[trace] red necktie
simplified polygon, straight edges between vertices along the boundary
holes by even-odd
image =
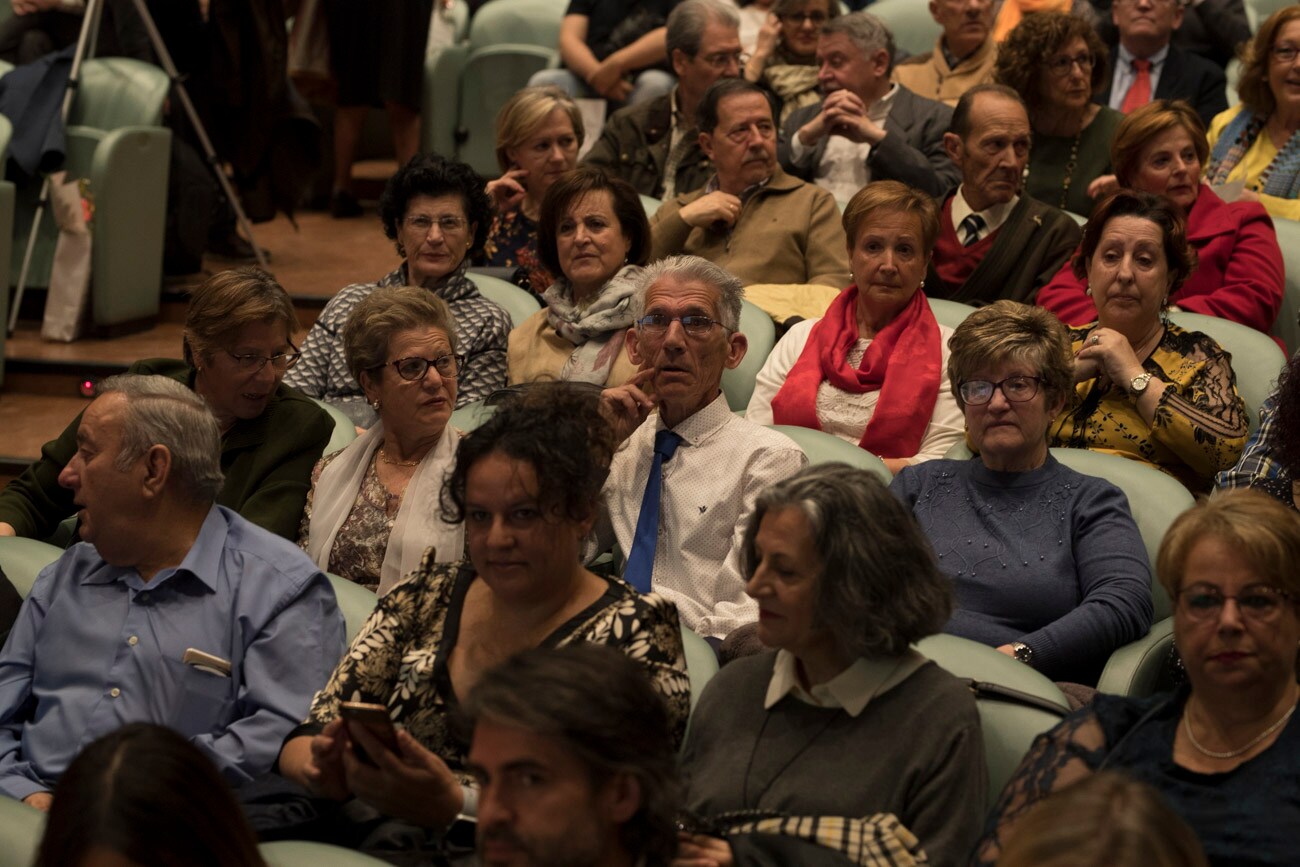
[[[1125,97],[1120,110],[1126,114],[1151,102],[1151,80],[1150,75],[1151,61],[1142,59],[1134,59],[1132,63],[1136,76]]]

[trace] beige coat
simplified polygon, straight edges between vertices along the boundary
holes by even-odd
[[[573,344],[562,338],[548,322],[547,310],[538,311],[510,332],[507,352],[508,378],[511,385],[547,379],[558,380],[564,367],[574,348]],[[626,382],[638,369],[628,358],[624,346],[612,368],[606,386],[619,385]]]
[[[954,69],[949,67],[942,50],[942,36],[939,36],[932,53],[911,57],[895,66],[892,74],[893,80],[921,96],[940,101],[954,107],[961,95],[975,85],[992,81],[996,55],[996,46],[990,38],[972,56],[965,59]]]
[[[788,175],[778,168],[769,183],[752,194],[743,206],[736,226],[730,232],[719,232],[710,227],[692,228],[680,217],[680,210],[703,195],[704,188],[666,201],[652,218],[652,261],[676,254],[698,255],[730,271],[746,284],[820,284],[842,289],[849,281],[848,255],[837,203],[828,191]]]

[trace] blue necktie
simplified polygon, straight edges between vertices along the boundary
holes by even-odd
[[[659,518],[663,465],[671,458],[682,441],[682,436],[664,428],[656,433],[654,443],[654,456],[642,501],[631,551],[628,557],[623,578],[639,592],[644,593],[650,592],[659,525]]]

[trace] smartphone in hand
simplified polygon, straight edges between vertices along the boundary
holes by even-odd
[[[368,732],[381,741],[385,747],[394,752],[398,752],[396,729],[391,719],[388,708],[381,704],[361,702],[341,702],[340,707],[340,717],[346,721],[349,727],[356,725],[364,726]],[[353,751],[358,759],[372,765],[376,764],[368,755],[359,743],[353,740]]]

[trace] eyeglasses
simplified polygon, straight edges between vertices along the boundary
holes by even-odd
[[[1060,56],[1049,59],[1046,63],[1048,69],[1055,77],[1064,77],[1070,74],[1073,66],[1077,64],[1084,73],[1089,73],[1094,67],[1095,59],[1091,54],[1085,53],[1072,57]]]
[[[691,336],[700,337],[708,334],[714,326],[719,326],[731,334],[734,330],[711,318],[703,315],[688,315],[680,317],[672,317],[665,314],[647,314],[635,322],[638,329],[648,334],[659,335],[665,334],[673,322],[679,322],[686,333]]]
[[[798,25],[806,21],[817,27],[825,24],[829,17],[826,13],[820,12],[787,12],[779,15],[780,20],[787,24]]]
[[[1000,390],[1009,402],[1025,402],[1030,400],[1037,394],[1041,378],[1026,376],[1013,376],[997,382],[982,380],[971,380],[961,383],[959,391],[963,401],[968,405],[983,405],[990,402],[995,390]]]
[[[405,225],[409,228],[427,236],[432,227],[436,224],[443,235],[454,234],[464,230],[467,225],[467,219],[446,214],[435,219],[424,215],[416,215],[406,218]]]
[[[1283,44],[1281,45],[1275,45],[1270,48],[1270,54],[1273,60],[1280,63],[1293,63],[1298,55],[1300,55],[1300,47],[1289,44]]]
[[[238,354],[225,350],[228,355],[236,361],[239,370],[245,372],[252,372],[261,371],[269,362],[277,372],[283,372],[294,366],[301,357],[301,353],[296,351],[289,353],[278,353],[269,357],[257,354]]]
[[[425,377],[430,366],[436,370],[440,377],[447,378],[457,378],[459,369],[463,367],[466,358],[462,355],[447,354],[431,359],[416,357],[408,357],[395,360],[379,367],[392,366],[403,380],[410,381],[420,381]]]
[[[723,70],[733,63],[739,68],[743,68],[749,59],[749,55],[744,52],[721,52],[702,56],[703,62],[711,68],[717,70]]]
[[[750,139],[751,131],[756,130],[761,138],[765,140],[772,140],[776,134],[776,129],[772,121],[756,121],[728,130],[724,135],[734,144],[742,144]]]
[[[1270,622],[1278,616],[1282,609],[1283,603],[1291,600],[1291,595],[1275,587],[1263,584],[1249,585],[1234,595],[1223,594],[1217,587],[1207,584],[1198,584],[1178,591],[1177,600],[1180,611],[1191,620],[1199,622],[1218,620],[1227,599],[1234,600],[1242,617],[1258,622]]]

